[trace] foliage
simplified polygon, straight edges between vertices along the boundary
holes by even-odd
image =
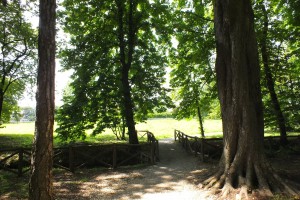
[[[296,10],[300,6],[293,5],[298,3],[280,1],[282,0],[270,1],[259,1],[255,4],[256,26],[259,42],[262,36],[263,19],[261,9],[258,4],[262,2],[266,5],[269,24],[269,28],[267,42],[267,48],[269,52],[269,63],[273,78],[274,78],[275,90],[286,121],[288,130],[300,130],[300,122],[299,124],[300,115],[298,111],[300,108],[300,94],[299,92],[300,88],[299,73],[300,67],[299,52],[299,25],[292,18],[297,17]],[[265,118],[265,125],[271,129],[275,130],[278,126],[277,125],[275,111],[272,105],[266,86],[266,79],[262,78],[262,86]]]
[[[12,119],[16,121],[20,121],[21,116],[20,109],[18,105],[18,101],[21,97],[22,99],[23,92],[25,89],[25,85],[18,82],[15,82],[15,84],[13,84],[8,88],[4,97],[2,113],[2,121],[5,123],[7,123]]]
[[[29,107],[22,107],[21,110],[22,116],[22,120],[25,121],[35,121],[36,117],[35,118],[36,112],[35,108]]]
[[[35,79],[36,45],[36,32],[31,28],[31,24],[26,22],[23,15],[26,9],[17,1],[13,1],[5,7],[0,7],[0,25],[1,29],[0,36],[0,42],[1,46],[0,57],[1,62],[0,67],[0,118],[3,117],[3,120],[8,121],[12,112],[19,110],[16,103],[21,97],[26,85],[34,83]]]
[[[171,85],[174,89],[173,96],[178,105],[175,110],[175,115],[177,119],[189,118],[198,115],[201,131],[204,137],[202,126],[202,117],[207,115],[210,111],[212,102],[217,98],[215,82],[215,73],[213,68],[215,48],[213,34],[212,5],[208,2],[199,3],[198,1],[177,1],[177,9],[175,13],[175,20],[173,21],[175,29],[175,36],[174,40],[178,43],[171,55],[172,66],[171,77]]]
[[[135,115],[135,119],[139,121],[146,119],[148,114],[155,111],[163,111],[171,104],[171,100],[167,95],[168,90],[162,86],[164,81],[165,69],[167,62],[166,52],[168,45],[168,38],[167,29],[169,8],[166,2],[156,1],[151,2],[141,1],[136,1],[137,6],[133,13],[135,34],[134,47],[129,47],[129,37],[128,32],[131,26],[128,24],[128,20],[124,20],[122,33],[119,25],[117,5],[118,1],[107,1],[100,3],[92,0],[88,1],[66,0],[63,3],[65,10],[60,14],[62,23],[66,32],[70,34],[70,45],[63,48],[61,52],[62,64],[65,69],[73,69],[72,81],[70,85],[70,92],[63,97],[64,104],[59,110],[57,116],[59,127],[57,131],[62,139],[71,138],[85,138],[85,130],[92,129],[94,135],[102,132],[107,128],[113,128],[122,127],[124,115],[124,97],[122,92],[123,86],[121,81],[122,71],[120,60],[122,56],[120,45],[120,34],[125,36],[125,45],[126,60],[132,59],[131,66],[128,75],[133,103],[133,110]],[[123,19],[128,19],[129,12],[128,9],[129,3],[125,0],[124,14]],[[133,52],[132,56],[127,57],[131,48]]]

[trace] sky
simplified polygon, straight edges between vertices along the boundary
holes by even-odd
[[[56,65],[55,84],[55,105],[60,106],[63,104],[62,99],[64,88],[66,87],[70,80],[70,77],[72,73],[72,71],[61,72],[61,67],[58,60],[57,62],[56,60]],[[18,102],[20,107],[25,107],[29,106],[31,107],[35,107],[36,103],[35,95],[36,89],[37,88],[31,88],[32,92],[32,94],[24,94],[24,98]]]
[[[60,106],[63,104],[62,99],[64,89],[70,81],[70,77],[72,73],[72,71],[68,71],[62,72],[62,68],[60,64],[58,58],[56,61],[55,87],[55,105]],[[35,107],[36,105],[36,100],[35,98],[36,88],[31,88],[29,89],[31,93],[32,94],[28,94],[28,92],[24,92],[24,96],[18,103],[20,107],[28,107],[26,106]],[[39,21],[39,17],[29,12],[25,12],[25,19],[30,21],[33,27],[38,27]],[[62,29],[57,32],[57,42],[61,37],[65,38],[67,36],[66,35],[62,33]],[[23,0],[21,1],[24,5],[27,2]]]

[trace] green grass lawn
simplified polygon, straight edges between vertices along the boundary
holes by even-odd
[[[147,130],[151,132],[155,135],[157,139],[172,138],[174,137],[174,130],[176,129],[181,131],[188,135],[193,136],[199,136],[200,138],[199,124],[196,119],[186,120],[177,120],[169,118],[162,118],[158,119],[149,119],[144,123],[140,123],[135,126],[138,131]],[[34,122],[29,123],[5,124],[6,128],[0,128],[0,148],[19,147],[30,147],[32,143],[33,139],[34,129]],[[204,120],[205,136],[207,137],[222,137],[222,124],[221,120]],[[106,130],[105,132],[94,137],[89,135],[84,142],[99,143],[115,143],[117,142],[114,135],[112,134],[111,130]],[[56,146],[65,144],[55,137],[57,133],[54,133],[54,145]],[[265,136],[274,136],[280,133],[274,132],[266,131]],[[300,133],[289,133],[289,135],[298,134]],[[55,126],[56,129],[56,123]]]

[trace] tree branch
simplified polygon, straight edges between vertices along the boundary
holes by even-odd
[[[193,12],[187,11],[183,11],[183,13],[188,14],[189,14],[193,15],[201,19],[202,20],[210,22],[214,22],[214,20],[207,18],[204,17]]]

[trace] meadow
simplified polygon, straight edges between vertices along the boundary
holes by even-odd
[[[174,130],[176,129],[181,131],[188,135],[200,137],[199,123],[196,119],[184,120],[178,120],[170,118],[154,118],[146,121],[146,122],[137,124],[135,128],[139,131],[147,130],[153,133],[157,139],[172,138],[174,137]],[[31,147],[33,139],[34,131],[34,121],[29,123],[4,124],[5,128],[0,128],[0,148],[19,147]],[[215,137],[222,137],[222,124],[221,120],[205,120],[204,123],[205,136],[208,138]],[[116,140],[110,129],[104,132],[95,136],[88,135],[85,142],[98,143],[110,143],[121,142]],[[54,145],[59,146],[64,145],[70,141],[60,141],[55,132],[54,134]],[[266,131],[265,136],[274,136],[279,134],[277,132]],[[298,133],[289,133],[289,135],[296,134],[300,134]],[[55,130],[58,125],[55,124]]]
[[[139,131],[147,130],[151,132],[155,135],[157,139],[172,138],[174,137],[174,130],[176,129],[181,131],[189,135],[200,136],[199,124],[196,119],[186,120],[178,120],[170,118],[157,118],[153,119],[150,119],[143,123],[136,124],[136,129]],[[31,146],[33,140],[34,128],[34,122],[29,122],[25,123],[4,124],[5,128],[0,128],[0,147],[8,147]],[[206,120],[204,124],[206,136],[211,137],[222,137],[222,125],[221,120]],[[87,142],[99,143],[110,142],[116,142],[115,137],[109,129],[103,133],[99,134],[94,137],[90,135],[86,138]],[[54,145],[61,145],[64,143],[58,139],[56,133],[54,133]],[[57,127],[56,123],[54,129]]]

